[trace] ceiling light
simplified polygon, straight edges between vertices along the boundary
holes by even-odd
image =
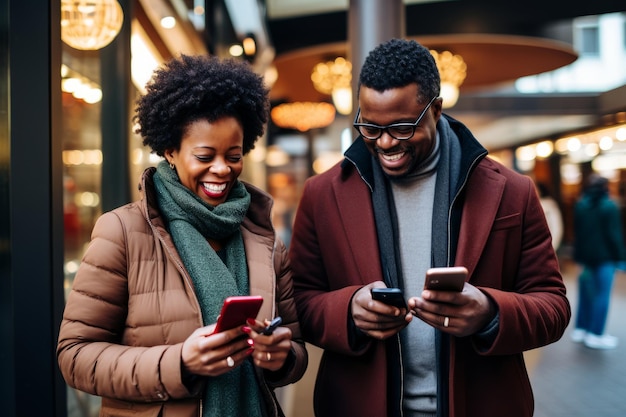
[[[333,61],[324,62],[316,64],[312,71],[311,79],[316,90],[324,94],[331,95],[336,108],[340,114],[347,115],[351,113],[352,109],[352,92],[351,88],[352,72],[352,64],[343,57],[338,57]]]
[[[459,88],[465,79],[467,67],[463,59],[460,55],[453,54],[449,51],[444,51],[440,52],[433,50],[429,50],[435,59],[440,74],[441,84],[441,90],[440,94],[443,98],[443,108],[449,108],[455,105],[459,96]]]
[[[100,102],[102,98],[102,91],[99,85],[66,66],[63,71],[65,75],[61,82],[61,88],[64,93],[72,94],[73,97],[77,99],[82,100],[89,104],[94,104]]]
[[[61,0],[61,39],[70,47],[81,50],[98,50],[109,44],[117,35],[122,27],[123,19],[123,11],[117,0]]]
[[[598,144],[596,143],[589,143],[585,144],[584,149],[583,149],[585,154],[590,157],[593,157],[599,154],[600,149]]]
[[[176,25],[176,21],[175,17],[171,16],[164,16],[160,21],[161,26],[165,29],[171,29],[175,27]]]
[[[256,43],[253,36],[251,35],[246,37],[245,37],[242,42],[243,49],[244,53],[248,56],[254,56],[256,53]]]
[[[230,46],[229,51],[230,55],[236,57],[238,57],[242,55],[244,51],[243,47],[241,45],[237,44],[234,44]]]
[[[67,78],[63,78],[61,83],[62,91],[70,94],[77,90],[81,83],[81,79],[76,77],[69,77]]]
[[[86,103],[90,104],[94,104],[100,102],[102,99],[103,94],[101,89],[97,87],[93,86],[91,88],[87,90],[83,99]]]
[[[567,144],[567,148],[569,152],[576,152],[581,149],[582,145],[580,139],[576,137],[573,137],[568,139]]]
[[[326,127],[334,121],[335,115],[335,107],[331,104],[322,102],[318,103],[312,102],[297,102],[281,104],[275,107],[271,110],[271,117],[273,122],[278,126],[283,128],[294,129],[303,132],[316,128]]]
[[[352,90],[350,87],[334,88],[332,94],[332,99],[335,106],[338,112],[343,115],[349,115],[352,111]]]
[[[525,161],[534,160],[536,157],[536,150],[533,146],[527,145],[529,146],[522,146],[516,149],[515,154],[516,158],[521,161]]]
[[[549,141],[543,141],[536,144],[536,153],[538,157],[543,158],[547,158],[553,153],[554,147],[552,142],[548,140]]]
[[[599,142],[599,146],[601,150],[605,151],[610,150],[613,146],[613,140],[610,136],[606,135],[600,138]]]

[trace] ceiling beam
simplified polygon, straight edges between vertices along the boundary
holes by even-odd
[[[509,3],[498,0],[464,0],[411,4],[406,6],[406,36],[472,33],[499,34],[507,34],[524,36],[547,37],[546,29],[552,24],[567,19],[583,16],[626,11],[626,5],[623,0],[596,0],[581,2],[549,1],[543,0],[529,0],[519,7],[511,7]],[[347,40],[347,10],[319,14],[277,19],[268,18],[268,29],[277,55],[301,48],[328,43],[342,42]]]

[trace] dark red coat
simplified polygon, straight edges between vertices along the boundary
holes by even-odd
[[[493,344],[487,351],[479,352],[470,338],[451,338],[449,375],[439,377],[449,378],[450,417],[528,417],[533,415],[534,402],[522,352],[557,341],[567,327],[571,312],[543,212],[532,181],[485,157],[473,170],[465,186],[455,264],[467,266],[470,273],[469,281],[484,291],[497,304],[500,315],[499,331]],[[348,320],[350,300],[354,292],[364,285],[382,278],[379,252],[370,190],[352,164],[339,165],[307,181],[297,213],[290,253],[299,318],[305,339],[325,350],[317,377],[314,404],[319,417],[380,417],[388,415],[386,343],[373,340],[359,352],[351,349],[348,338]],[[464,152],[473,144],[464,143]]]

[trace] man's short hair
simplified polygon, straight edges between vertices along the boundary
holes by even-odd
[[[415,82],[419,87],[419,102],[427,102],[440,94],[440,75],[433,56],[428,49],[414,40],[398,39],[392,39],[379,45],[368,54],[361,69],[359,80],[359,87],[364,86],[379,91],[383,91],[388,89],[404,87]]]

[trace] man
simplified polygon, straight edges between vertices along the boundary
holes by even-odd
[[[572,315],[547,225],[533,182],[492,160],[465,126],[442,113],[439,72],[429,50],[415,42],[395,39],[378,46],[366,58],[359,79],[358,109],[354,125],[360,135],[346,152],[344,160],[326,172],[307,180],[296,216],[290,254],[294,276],[295,299],[305,339],[325,350],[316,381],[314,405],[317,417],[369,416],[510,417],[532,416],[535,407],[522,353],[560,339]],[[470,271],[462,292],[423,291],[424,276],[428,267],[464,266]],[[376,287],[401,287],[408,299],[408,309],[393,307],[372,299],[370,290]]]

